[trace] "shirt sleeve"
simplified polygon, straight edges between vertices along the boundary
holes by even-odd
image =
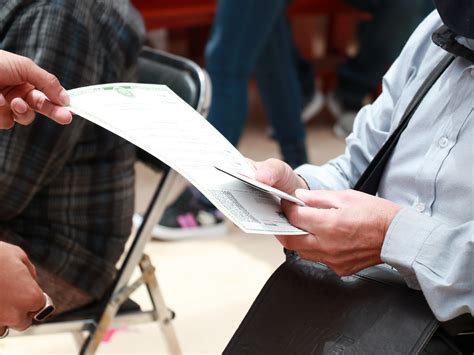
[[[432,29],[439,21],[438,15],[434,12],[424,21],[410,38],[399,56],[384,77],[382,84],[382,93],[373,104],[366,106],[360,110],[354,122],[353,131],[346,140],[346,148],[343,154],[321,166],[303,165],[297,169],[297,173],[305,179],[311,189],[321,189],[342,190],[352,188],[389,136],[394,127],[398,124],[399,115],[394,115],[394,112],[399,110],[401,106],[406,106],[408,102],[400,102],[400,98],[404,90],[417,73],[421,58],[419,52],[424,50],[424,43],[430,43],[430,37]]]
[[[474,314],[474,221],[455,226],[448,225],[432,217],[424,215],[410,208],[403,208],[397,215],[391,224],[385,238],[381,255],[382,260],[394,267],[402,274],[410,287],[422,290],[432,310],[440,321],[446,321],[464,313]]]
[[[450,225],[433,217],[422,214],[408,207],[404,207],[397,215],[390,226],[385,238],[381,254],[382,260],[397,269],[411,288],[421,289],[436,317],[441,321],[450,320],[463,313],[474,314],[474,240],[474,221],[458,225]],[[360,111],[355,121],[353,133],[346,140],[347,146],[344,154],[322,166],[303,165],[297,169],[297,173],[303,177],[311,189],[325,189],[338,190],[351,188],[356,182],[398,123],[399,115],[408,103],[401,99],[402,93],[419,71],[425,58],[426,48],[431,43],[430,36],[433,30],[440,25],[439,17],[435,11],[424,21],[410,39],[399,57],[385,76],[383,82],[383,92],[375,102]]]

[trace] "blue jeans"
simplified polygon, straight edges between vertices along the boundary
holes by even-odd
[[[410,35],[425,16],[434,9],[431,0],[344,0],[348,3],[372,14],[372,19],[361,24],[359,30],[359,43],[360,47],[357,55],[343,64],[338,69],[338,86],[335,93],[343,102],[347,109],[360,109],[363,98],[367,95],[375,92],[383,76],[400,52]]]
[[[213,86],[212,103],[208,120],[234,145],[238,143],[246,121],[248,110],[248,81],[254,75],[269,119],[280,147],[284,160],[294,167],[306,162],[305,131],[301,118],[301,93],[293,57],[291,36],[286,17],[287,0],[219,0],[218,7],[211,36],[206,48],[206,66],[211,78]]]

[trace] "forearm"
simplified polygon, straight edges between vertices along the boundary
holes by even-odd
[[[423,215],[409,208],[404,208],[397,215],[390,226],[385,238],[381,255],[383,261],[396,268],[404,277],[410,287],[422,290],[431,308],[438,319],[444,321],[454,318],[463,313],[470,313],[474,315],[474,225],[473,221],[457,226],[449,226],[431,217]]]

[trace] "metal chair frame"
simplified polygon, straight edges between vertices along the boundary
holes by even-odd
[[[155,269],[150,259],[143,251],[146,245],[150,241],[152,228],[160,220],[175,182],[179,176],[174,170],[168,169],[160,181],[151,199],[141,225],[135,235],[123,261],[112,289],[106,296],[103,304],[102,311],[95,317],[79,320],[51,322],[33,326],[23,333],[12,332],[12,335],[35,335],[71,332],[80,348],[79,354],[94,354],[98,348],[107,330],[112,326],[119,326],[154,322],[158,322],[162,331],[170,354],[182,354],[172,322],[175,314],[167,308],[157,280],[155,274]],[[189,85],[194,85],[197,92],[192,102],[187,102],[192,106],[202,115],[206,118],[210,104],[211,86],[207,73],[195,63],[187,59],[160,51],[145,47],[141,52],[140,59],[155,62],[181,72],[185,75]],[[134,311],[123,314],[118,313],[120,307],[141,285],[146,285],[153,309],[149,311]],[[131,281],[133,271],[138,265],[142,273],[136,280]],[[173,82],[167,83],[173,91]]]

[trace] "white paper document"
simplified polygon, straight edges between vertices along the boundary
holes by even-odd
[[[284,216],[280,207],[280,198],[270,193],[259,190],[215,168],[215,166],[250,177],[254,177],[254,169],[242,155],[204,118],[166,86],[149,84],[115,83],[78,88],[69,91],[71,99],[70,111],[124,138],[159,159],[182,175],[205,195],[220,211],[246,233],[290,235],[304,234],[305,232],[291,225]]]

